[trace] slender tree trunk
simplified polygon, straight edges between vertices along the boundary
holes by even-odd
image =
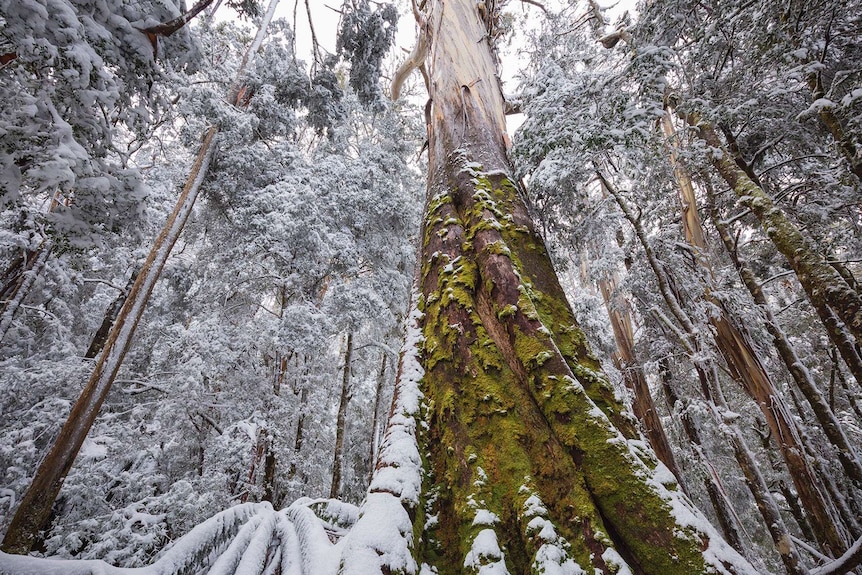
[[[308,383],[302,383],[301,391],[299,393],[299,413],[297,419],[297,425],[293,451],[287,477],[289,480],[294,478],[297,472],[298,466],[297,464],[302,450],[304,439],[304,432],[308,398]],[[299,357],[296,361],[299,362]]]
[[[334,450],[332,473],[332,479],[330,491],[330,498],[334,499],[339,497],[342,471],[342,460],[347,410],[351,398],[350,381],[353,344],[353,334],[348,332],[346,340],[346,349],[339,406],[336,423],[336,438]]]
[[[737,196],[741,204],[748,208],[759,220],[766,233],[794,271],[809,299],[822,318],[827,307],[840,320],[855,339],[858,344],[862,344],[862,298],[827,261],[825,257],[813,248],[799,230],[774,203],[770,197],[739,167],[710,124],[690,114],[687,121],[697,129],[700,138],[713,150],[710,155],[713,165]]]
[[[257,434],[256,440],[251,452],[248,474],[244,483],[239,486],[244,488],[239,499],[242,504],[247,502],[257,481],[257,475],[260,464],[264,461],[268,439],[268,431],[264,428],[259,428]]]
[[[428,3],[430,105],[428,202],[423,233],[421,287],[424,377],[421,384],[427,406],[427,428],[420,453],[428,453],[428,473],[436,489],[427,503],[437,522],[416,518],[422,541],[417,553],[421,561],[442,573],[502,569],[514,574],[544,568],[549,547],[585,570],[611,574],[626,567],[643,574],[703,573],[720,566],[732,572],[751,570],[728,546],[719,557],[703,552],[719,534],[681,525],[674,517],[667,499],[684,501],[682,493],[667,490],[651,479],[655,463],[649,450],[638,455],[628,441],[637,435],[574,319],[545,248],[530,219],[507,159],[502,97],[490,38],[494,36],[474,1],[464,0],[433,1]],[[543,539],[534,529],[538,523],[555,537]]]
[[[368,479],[370,481],[375,469],[375,464],[379,449],[379,426],[380,428],[379,417],[380,405],[383,391],[386,379],[386,370],[388,359],[386,352],[384,350],[381,354],[381,366],[378,374],[371,429],[372,433],[370,445],[369,462],[369,470]]]
[[[270,502],[277,508],[279,501],[279,497],[277,491],[277,458],[274,443],[274,438],[270,435],[267,436],[264,466],[263,491],[262,500]]]
[[[701,388],[710,405],[717,425],[723,428],[730,439],[734,454],[767,528],[788,572],[794,574],[803,574],[806,570],[799,560],[799,555],[782,520],[777,506],[744,439],[736,426],[725,422],[723,415],[730,412],[720,388],[717,372],[712,362],[704,359],[704,353],[697,330],[669,286],[664,272],[650,246],[640,221],[617,190],[599,173],[600,178],[607,191],[613,196],[627,220],[632,226],[659,284],[659,288],[663,298],[682,328],[680,338],[691,358],[701,384]]]
[[[713,507],[725,538],[734,548],[744,554],[744,548],[741,535],[741,522],[734,510],[734,506],[729,498],[718,474],[703,449],[703,443],[697,426],[688,412],[688,407],[680,398],[673,383],[673,377],[666,358],[659,362],[663,390],[672,412],[679,414],[683,429],[697,460],[706,472],[704,478],[704,485]]]
[[[40,465],[9,526],[2,544],[2,550],[11,553],[27,554],[50,514],[50,510],[69,471],[115,379],[152,291],[163,267],[188,218],[208,169],[215,149],[214,143],[218,128],[212,126],[206,134],[190,174],[175,207],[149,253],[95,365],[93,372],[50,451]],[[245,56],[237,75],[236,85],[239,86],[246,67],[262,42],[278,0],[272,0],[257,35]],[[233,88],[231,102],[236,102],[239,89]]]

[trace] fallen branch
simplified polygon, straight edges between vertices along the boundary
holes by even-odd
[[[862,538],[858,538],[854,543],[841,557],[831,562],[810,570],[810,575],[841,575],[849,572],[862,563]]]

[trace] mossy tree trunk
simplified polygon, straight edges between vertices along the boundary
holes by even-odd
[[[426,513],[417,517],[417,558],[444,573],[476,572],[495,564],[515,574],[572,563],[602,573],[615,573],[624,562],[641,574],[705,573],[718,564],[733,573],[750,572],[750,567],[720,539],[716,531],[684,519],[691,505],[674,486],[664,486],[654,472],[657,460],[640,439],[587,345],[567,303],[544,246],[531,221],[507,161],[502,98],[490,38],[494,36],[492,7],[469,0],[430,1],[422,28],[431,36],[428,69],[430,83],[428,204],[422,237],[420,293],[424,342],[422,357],[426,423],[420,452],[427,454]]]
[[[813,248],[797,227],[772,200],[756,182],[752,180],[736,162],[710,124],[691,113],[687,119],[710,149],[711,160],[714,167],[738,197],[740,203],[747,208],[757,217],[766,234],[790,265],[811,302],[829,329],[831,323],[825,316],[834,315],[854,337],[857,344],[862,344],[862,297],[827,260],[823,255]]]

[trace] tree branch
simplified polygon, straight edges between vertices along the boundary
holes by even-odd
[[[838,575],[848,573],[862,563],[862,538],[859,538],[841,557],[831,562],[811,570],[809,575]]]
[[[213,3],[213,0],[198,0],[198,3],[193,6],[189,11],[171,20],[150,27],[143,30],[147,35],[164,36],[169,36],[187,24],[193,18],[202,12],[208,6]],[[151,37],[150,41],[153,41]]]
[[[155,47],[155,41],[153,36],[161,36],[168,37],[180,29],[207,7],[212,4],[213,0],[199,0],[192,8],[183,14],[167,22],[158,24],[147,28],[143,30],[149,36]]]

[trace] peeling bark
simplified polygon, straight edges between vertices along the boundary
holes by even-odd
[[[635,429],[588,346],[561,289],[546,250],[531,221],[507,159],[502,98],[488,31],[473,1],[430,2],[428,17],[430,33],[429,188],[421,257],[423,359],[427,430],[420,453],[428,452],[429,485],[433,491],[425,496],[436,525],[417,524],[424,543],[419,558],[442,573],[472,571],[493,563],[519,574],[536,568],[542,541],[529,525],[546,524],[565,543],[567,557],[586,570],[612,574],[624,565],[641,574],[705,573],[717,564],[732,572],[749,572],[750,567],[721,541],[721,557],[702,553],[721,538],[678,523],[668,500],[683,501],[684,495],[653,480],[656,462],[652,453],[637,437]],[[475,556],[470,545],[477,540],[496,542],[491,551]]]

